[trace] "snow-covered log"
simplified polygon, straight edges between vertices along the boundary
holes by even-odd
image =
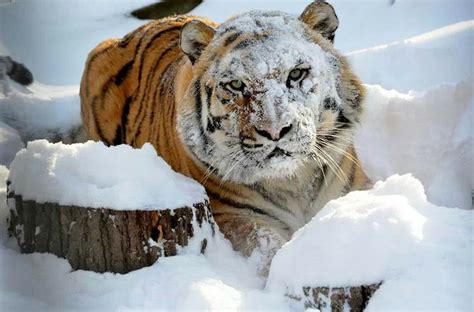
[[[45,141],[34,141],[18,154],[11,166],[8,189],[8,203],[10,211],[9,234],[16,237],[22,253],[48,252],[67,259],[74,270],[79,269],[106,272],[124,273],[151,265],[160,257],[176,255],[179,246],[187,246],[190,239],[194,238],[200,240],[200,251],[204,252],[208,239],[214,235],[214,223],[208,201],[203,188],[197,183],[172,171],[156,154],[150,145],[136,151],[127,145],[109,148],[100,143],[91,142],[71,145],[51,144]]]

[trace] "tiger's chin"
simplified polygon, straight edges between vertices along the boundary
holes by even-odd
[[[256,162],[251,160],[247,165],[244,161],[242,164],[238,164],[231,172],[222,176],[223,179],[237,183],[249,185],[266,180],[285,180],[294,177],[306,163],[306,157],[276,150],[271,152],[270,154],[263,159]]]

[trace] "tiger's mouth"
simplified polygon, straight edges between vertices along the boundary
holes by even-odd
[[[267,160],[278,157],[291,157],[292,155],[291,153],[282,149],[278,147],[275,147],[266,157],[265,159]]]

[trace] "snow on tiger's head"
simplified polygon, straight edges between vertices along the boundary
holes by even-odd
[[[350,71],[344,58],[333,49],[332,42],[338,23],[333,7],[322,1],[314,1],[299,17],[280,12],[252,11],[232,18],[215,29],[201,21],[192,21],[184,26],[181,35],[181,47],[193,65],[193,79],[189,85],[179,117],[179,130],[184,141],[197,158],[210,166],[224,179],[242,183],[253,183],[262,179],[283,178],[293,175],[307,164],[319,163],[321,167],[331,153],[342,147],[336,143],[347,144],[347,133],[359,116],[362,88],[358,80]]]

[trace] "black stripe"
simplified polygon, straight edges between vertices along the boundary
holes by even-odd
[[[275,217],[270,215],[266,212],[261,209],[256,207],[249,204],[245,204],[237,202],[231,199],[224,197],[220,194],[215,193],[208,188],[209,189],[206,189],[208,195],[215,198],[223,203],[235,208],[249,210],[261,215],[263,215],[276,219]]]
[[[243,32],[239,31],[232,34],[227,37],[224,42],[224,47],[226,47],[232,43],[239,38],[242,33]]]
[[[115,47],[112,45],[95,54],[91,57],[86,65],[86,67],[85,72],[87,73],[86,76],[86,83],[85,92],[87,97],[91,96],[90,95],[89,82],[88,83],[89,78],[90,68],[93,62],[101,55],[108,52],[110,50]]]
[[[323,102],[323,106],[325,110],[331,110],[336,111],[338,109],[337,104],[334,98],[328,98],[330,97],[326,98],[325,98]]]
[[[220,34],[223,34],[234,31],[237,29],[236,26],[232,26],[228,27],[221,31]]]
[[[245,39],[240,42],[236,45],[234,46],[233,50],[237,50],[244,49],[254,44],[255,42],[255,41],[252,37],[251,39],[249,38],[250,39]]]
[[[254,45],[258,42],[263,42],[270,38],[272,38],[267,34],[262,34],[254,32],[253,35],[253,37],[245,39],[240,42],[236,45],[234,46],[233,50],[237,50],[249,48],[247,47]]]
[[[132,61],[127,62],[118,72],[113,79],[115,83],[117,86],[121,85],[126,78],[134,63],[134,60],[130,60]]]
[[[211,133],[215,132],[217,130],[222,130],[222,120],[224,120],[228,118],[228,116],[213,116],[211,112],[211,106],[212,90],[214,90],[206,85],[205,87],[206,97],[206,101],[208,112],[208,117],[206,130]]]
[[[119,145],[123,143],[122,140],[123,133],[122,128],[123,127],[119,124],[116,129],[116,131],[115,136],[112,142],[112,145]]]
[[[163,71],[162,74],[163,77],[168,77],[167,79],[161,79],[160,81],[159,88],[156,88],[154,93],[153,96],[153,101],[155,101],[157,97],[158,92],[159,94],[159,98],[160,100],[165,97],[165,86],[169,86],[174,87],[174,85],[173,81],[171,81],[171,86],[168,80],[174,80],[170,78],[169,77],[174,77],[176,73],[176,69],[173,73],[168,73],[168,70],[169,72],[171,66],[174,65],[177,60],[181,59],[182,55],[178,55],[178,57],[167,64],[167,65]],[[151,110],[150,124],[152,125],[154,124],[156,108],[155,108]],[[149,140],[155,136],[155,132],[156,127],[152,127],[151,130],[150,136]],[[173,91],[170,92],[174,95]],[[171,100],[174,101],[174,98]]]
[[[201,77],[199,77],[195,82],[194,86],[195,96],[195,103],[196,115],[198,126],[198,128],[202,137],[204,141],[204,146],[207,146],[208,142],[208,139],[204,131],[204,129],[202,123],[202,114],[201,85]]]
[[[212,133],[214,133],[217,129],[215,125],[213,120],[210,118],[208,118],[207,126],[206,128],[207,132]]]
[[[312,180],[313,190],[312,196],[311,194],[310,197],[314,202],[318,198],[320,194],[320,190],[324,187],[326,183],[325,180],[326,173],[328,169],[327,165],[322,163],[322,167],[318,165],[315,167],[314,172],[314,180]],[[296,193],[295,196],[299,196]]]
[[[111,49],[115,47],[112,45],[107,48],[99,53],[94,55],[89,61],[88,65],[87,66],[87,75],[88,75],[90,71],[89,69],[93,61],[100,55],[107,52]],[[110,84],[113,80],[112,76],[111,78],[109,78],[105,85],[105,86],[102,90],[102,98],[101,96],[102,102],[102,107],[103,109],[104,92],[105,94],[104,89],[105,89],[107,93]],[[92,108],[94,115],[94,119],[96,123],[96,128],[97,128],[102,141],[104,141],[103,139],[103,135],[102,131],[98,125],[97,120],[95,108],[94,107]],[[147,29],[140,39],[140,40],[135,48],[134,55],[136,55],[143,41],[148,30],[149,29]],[[90,85],[87,81],[86,86],[86,94],[88,98],[89,96],[89,85]],[[96,98],[94,95],[91,106],[94,106],[95,98]],[[123,129],[124,131],[125,133],[125,129]],[[87,79],[88,81],[88,76]]]
[[[339,113],[337,119],[338,125],[337,123],[336,128],[342,129],[346,129],[351,127],[352,126],[352,122],[343,115],[342,111],[339,111]]]
[[[141,81],[144,64],[144,59],[146,56],[145,51],[152,45],[154,41],[158,39],[163,35],[171,31],[173,31],[181,28],[179,27],[173,27],[162,31],[154,35],[153,37],[147,44],[143,50],[143,52],[141,55],[141,60],[138,77],[138,82],[140,83]],[[161,56],[157,58],[155,58],[159,61],[161,57]]]
[[[141,127],[146,117],[147,108],[147,104],[150,96],[151,91],[150,89],[150,85],[153,81],[153,79],[149,79],[156,73],[156,70],[160,63],[163,58],[171,51],[177,47],[177,41],[174,41],[172,45],[162,52],[156,60],[154,65],[152,69],[149,73],[147,77],[147,83],[145,89],[146,94],[141,100],[139,104],[139,112],[136,114],[139,119],[138,124],[135,136],[134,134],[134,139],[138,137],[141,133]],[[141,113],[143,106],[145,109],[142,115]],[[151,100],[154,102],[154,98]],[[154,105],[149,105],[152,106]]]
[[[339,129],[335,128],[337,129],[330,130],[332,131],[328,134],[322,135],[321,137],[326,141],[330,142],[334,141],[336,137],[335,136],[339,131]],[[323,146],[321,145],[320,145],[321,147]]]
[[[147,26],[149,26],[149,23],[143,25],[131,32],[126,35],[122,38],[118,44],[118,47],[123,48],[125,48],[135,36]]]
[[[209,114],[207,126],[206,130],[211,133],[215,132],[217,130],[223,130],[222,123],[223,120],[227,120],[228,118],[228,116],[212,116],[212,114]]]
[[[275,200],[275,196],[270,195],[266,194],[268,193],[261,185],[257,184],[255,184],[253,189],[261,195],[264,199],[265,200],[269,202],[278,208],[284,211],[289,212],[293,214],[286,206],[282,206],[280,203]]]
[[[99,137],[99,139],[107,145],[110,145],[110,143],[105,139],[103,131],[100,126],[98,119],[98,113],[97,115],[96,107],[95,103],[97,98],[95,95],[92,100],[91,107],[94,121],[96,128],[97,134]]]
[[[140,89],[141,82],[143,69],[144,65],[144,60],[146,56],[145,51],[152,45],[154,41],[158,39],[163,35],[169,32],[182,29],[181,28],[181,26],[176,26],[164,30],[154,35],[150,41],[148,42],[143,51],[144,51],[141,55],[141,60],[139,69],[138,80],[137,80],[139,85],[138,89]],[[138,110],[137,117],[141,116],[143,107],[145,105],[142,105],[143,99],[146,97],[146,93],[138,104],[139,106]],[[154,71],[150,71],[147,80],[146,84],[144,88],[144,92],[147,92],[146,91],[149,86],[149,81],[150,75],[152,75]],[[156,58],[156,62],[158,62],[158,64],[160,60],[163,55],[163,53],[158,57]],[[134,135],[134,140],[137,136],[138,135]],[[137,127],[135,131],[139,130]],[[164,51],[167,52],[168,50]],[[157,64],[155,67],[156,68]]]
[[[91,107],[92,105],[92,112],[94,116],[94,120],[96,124],[96,128],[99,136],[101,140],[102,141],[108,145],[112,144],[111,143],[110,141],[106,140],[105,136],[98,120],[98,113],[97,108],[98,110],[98,104],[100,104],[100,108],[102,111],[105,110],[105,97],[107,94],[109,90],[112,85],[113,80],[112,76],[105,84],[105,85],[102,89],[100,95],[100,103],[96,103],[98,96],[94,96],[92,100]]]
[[[131,103],[133,99],[130,95],[128,98],[127,96],[122,112],[121,120],[122,134],[122,141],[123,143],[127,143],[126,139],[127,137],[127,129],[128,117],[130,109]]]
[[[344,185],[343,190],[344,193],[349,193],[352,189],[352,185],[354,181],[355,177],[355,165],[353,162],[352,165],[350,169],[350,176],[349,174],[348,178],[346,174],[347,179],[347,183]],[[347,156],[343,156],[342,161],[345,157]]]
[[[208,111],[210,112],[211,101],[212,93],[212,88],[210,88],[210,87],[206,85],[205,87],[206,97],[206,103]]]

